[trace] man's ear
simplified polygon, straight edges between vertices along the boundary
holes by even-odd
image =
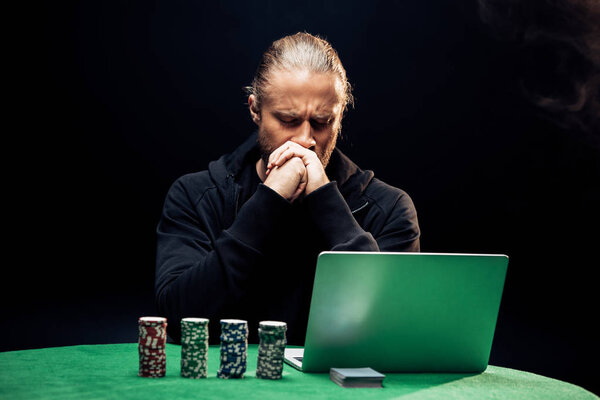
[[[258,110],[256,96],[253,94],[249,96],[248,101],[249,109],[251,116],[252,120],[258,125],[260,121],[260,111]]]

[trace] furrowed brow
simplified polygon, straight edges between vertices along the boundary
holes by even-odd
[[[292,111],[286,111],[276,110],[272,112],[277,116],[287,117],[294,118],[298,118],[299,115],[296,113]]]
[[[330,121],[330,120],[334,119],[334,114],[330,113],[322,113],[324,114],[319,114],[313,115],[313,119],[320,120]]]

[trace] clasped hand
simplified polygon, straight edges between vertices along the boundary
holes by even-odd
[[[264,184],[274,190],[289,201],[292,202],[298,198],[302,193],[309,194],[313,191],[329,182],[323,166],[316,153],[292,141],[288,141],[271,153],[266,168],[267,177],[264,182]]]

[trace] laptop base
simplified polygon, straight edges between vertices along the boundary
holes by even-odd
[[[302,361],[304,353],[304,348],[286,348],[284,354],[284,362],[296,369],[302,371]]]

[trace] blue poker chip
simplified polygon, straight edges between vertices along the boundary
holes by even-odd
[[[221,355],[220,360],[220,367],[217,373],[217,377],[223,379],[239,379],[243,378],[247,365],[247,347],[248,329],[247,321],[232,319],[224,319],[220,321],[221,325],[221,330],[220,341],[221,339],[220,351]]]

